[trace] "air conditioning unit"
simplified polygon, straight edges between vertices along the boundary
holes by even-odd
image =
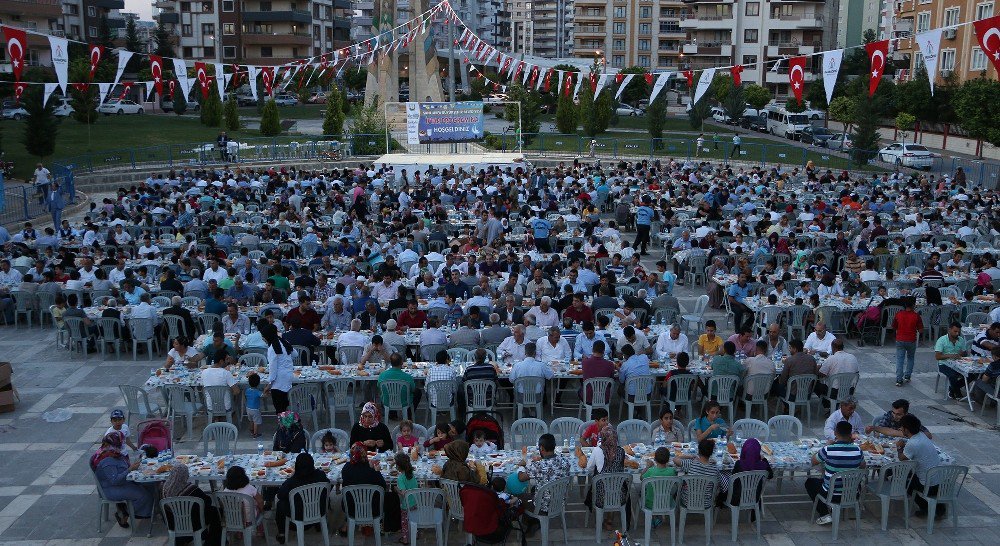
[[[942,78],[947,78],[951,76],[953,72],[952,70],[946,69],[942,69],[940,73]]]
[[[951,29],[945,29],[943,32],[943,37],[950,40],[956,38],[957,30],[953,28],[949,28]]]

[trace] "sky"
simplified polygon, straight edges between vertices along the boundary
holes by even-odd
[[[140,20],[148,21],[152,20],[152,0],[125,0],[125,10],[123,11],[140,14]]]

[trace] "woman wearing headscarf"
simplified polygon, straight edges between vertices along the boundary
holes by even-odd
[[[706,293],[710,296],[709,305],[713,308],[718,309],[723,307],[723,303],[724,291],[721,285],[717,283],[714,279],[717,274],[727,274],[724,257],[720,256],[716,256],[713,261],[707,272],[706,283]]]
[[[207,544],[212,545],[219,544],[221,537],[221,527],[219,515],[217,509],[213,506],[211,497],[204,492],[195,484],[191,482],[188,468],[185,464],[175,463],[163,485],[161,496],[164,499],[175,497],[192,497],[200,499],[204,502],[204,510],[207,527],[204,537]],[[203,524],[196,508],[192,508],[193,528],[200,528]],[[170,512],[166,512],[166,523],[169,528],[173,526],[173,517]],[[190,538],[175,540],[175,545],[190,542]]]
[[[608,424],[600,432],[600,449],[593,449],[587,465],[587,470],[595,475],[605,473],[624,472],[626,467],[637,468],[638,464],[634,461],[627,459],[625,451],[618,443],[618,436],[616,430]],[[590,499],[590,492],[584,502],[590,506],[587,501],[591,501],[598,506],[603,506],[605,493],[604,489],[599,487],[596,491],[596,499]],[[603,525],[605,530],[613,530],[611,514],[607,513],[604,517]],[[627,510],[626,514],[629,521],[631,521],[631,510]],[[627,496],[627,485],[623,490]]]
[[[359,420],[352,428],[350,436],[351,445],[358,442],[362,443],[368,450],[374,450],[379,452],[392,451],[394,446],[389,429],[381,420],[381,416],[377,406],[374,402],[369,401],[364,404]]]
[[[742,445],[740,458],[735,464],[733,470],[733,474],[740,472],[759,471],[766,471],[768,480],[773,478],[774,474],[773,470],[769,462],[761,456],[761,443],[755,438],[749,438]],[[732,499],[739,499],[741,494],[741,484],[738,482],[731,486],[733,490],[732,495]],[[764,482],[761,482],[755,497],[760,500],[763,490]],[[751,511],[751,520],[755,519],[755,514]]]
[[[106,498],[113,501],[120,501],[115,517],[120,527],[127,528],[129,523],[124,501],[132,501],[136,517],[142,519],[151,517],[154,501],[154,493],[152,488],[127,480],[128,473],[138,468],[140,460],[130,464],[128,455],[122,450],[124,435],[118,431],[109,432],[103,439],[101,446],[91,458],[90,465]]]
[[[328,483],[329,481],[325,473],[315,467],[313,457],[307,453],[300,453],[296,456],[293,475],[286,479],[278,489],[276,497],[275,520],[278,531],[276,539],[279,544],[283,544],[285,540],[284,532],[286,519],[290,516],[290,500],[289,493],[294,489],[301,486],[317,483]],[[321,510],[325,515],[328,491],[321,496],[320,503]],[[301,514],[304,510],[300,503],[296,503],[296,512]]]
[[[279,427],[274,434],[273,443],[273,450],[288,453],[298,453],[307,449],[307,439],[304,432],[299,415],[295,412],[289,411],[285,411],[279,415]]]
[[[482,485],[486,483],[486,469],[474,462],[467,462],[470,446],[465,440],[453,440],[443,447],[447,459],[443,467],[432,466],[432,471],[443,479],[452,480],[462,483],[478,484]]]
[[[399,496],[390,492],[381,473],[372,466],[368,459],[368,450],[364,443],[358,442],[353,442],[349,451],[349,460],[344,466],[341,473],[341,480],[344,487],[355,485],[369,485],[382,487],[386,492],[384,504],[373,499],[373,514],[377,516],[381,513],[384,507],[385,512],[383,520],[383,524],[386,531],[397,531],[400,523]],[[343,500],[344,509],[348,516],[354,517],[355,508],[352,502],[345,496]],[[346,526],[339,531],[341,535],[346,536]]]
[[[286,411],[289,406],[288,393],[292,386],[292,382],[294,362],[298,357],[297,351],[287,342],[280,338],[275,327],[271,326],[260,330],[262,338],[268,345],[267,351],[269,382],[264,394],[271,393],[275,409],[280,414]]]

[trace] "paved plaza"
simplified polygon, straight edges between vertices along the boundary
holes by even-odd
[[[153,366],[142,354],[139,360],[104,360],[92,353],[87,360],[56,347],[54,329],[0,327],[0,359],[13,362],[14,382],[22,398],[14,413],[0,414],[0,542],[7,544],[165,544],[164,525],[157,519],[151,539],[146,538],[146,523],[139,524],[138,536],[130,539],[128,531],[108,522],[97,532],[97,495],[88,459],[108,425],[110,409],[123,405],[118,384],[143,384]],[[983,418],[964,403],[944,399],[944,388],[934,393],[935,368],[930,347],[920,347],[914,381],[903,387],[893,386],[894,354],[893,347],[858,347],[850,341],[847,349],[858,355],[862,363],[862,379],[858,393],[864,422],[889,408],[891,401],[902,396],[911,400],[911,410],[928,426],[938,444],[954,456],[958,464],[970,466],[971,472],[961,496],[959,529],[952,529],[950,520],[940,521],[933,535],[926,535],[925,520],[912,518],[911,530],[903,529],[901,506],[893,505],[888,533],[879,530],[878,503],[867,503],[859,535],[850,524],[842,528],[840,542],[870,541],[887,544],[1000,544],[1000,529],[995,525],[1000,509],[1000,440],[992,409]],[[811,544],[832,542],[830,528],[817,526],[809,518],[809,508],[800,477],[790,483],[786,480],[779,498],[773,482],[768,484],[762,540],[770,544]],[[593,521],[584,529],[584,509],[578,497],[571,497],[570,544],[593,544]],[[712,539],[721,543],[730,541],[729,512],[720,512]],[[705,539],[701,516],[690,516],[686,534],[687,542],[698,543]],[[61,423],[46,423],[43,413],[61,408],[70,409],[73,418]],[[824,416],[814,415],[804,435],[820,436]],[[697,293],[682,286],[678,290],[682,304],[690,309]],[[666,524],[654,532],[653,544],[669,544],[669,531]],[[176,443],[179,452],[199,452],[201,443],[190,440]],[[256,444],[243,429],[238,449],[253,452]],[[741,528],[742,542],[757,542],[746,521]],[[462,544],[456,524],[451,535],[451,544]],[[308,544],[321,543],[318,533],[307,533]],[[345,544],[347,540],[333,536],[333,544]],[[529,542],[538,543],[540,536],[536,533]],[[162,357],[156,354],[154,362],[162,365]],[[204,427],[204,420],[198,420],[195,428]],[[725,322],[720,313],[710,317]],[[273,432],[273,424],[264,433]]]

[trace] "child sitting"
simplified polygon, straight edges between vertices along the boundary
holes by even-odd
[[[127,424],[124,412],[118,408],[112,411],[110,418],[111,424],[105,435],[114,431],[116,431],[122,434],[124,443],[130,447],[134,452],[137,448],[132,441],[130,437],[130,430]]]
[[[507,482],[504,478],[498,477],[494,477],[490,483],[491,487],[497,494],[500,499],[512,507],[518,506],[521,502],[519,498],[507,492],[506,489]]]
[[[665,476],[676,476],[676,471],[674,467],[669,466],[670,458],[670,450],[666,447],[658,447],[654,453],[653,466],[649,467],[642,475],[642,479]],[[653,487],[651,484],[646,486],[646,500],[645,504],[647,509],[652,509],[654,501]],[[653,527],[659,526],[662,522],[662,518],[658,516],[653,518],[652,523]]]
[[[400,435],[395,439],[397,448],[412,448],[418,444],[419,440],[420,439],[413,434],[413,423],[408,420],[404,420],[399,424]]]
[[[470,456],[477,457],[482,457],[496,452],[496,445],[492,442],[486,440],[485,432],[481,430],[477,430],[473,435],[474,445],[470,446]]]
[[[328,430],[321,439],[322,453],[327,453],[332,454],[339,453],[335,436]]]
[[[438,423],[434,428],[435,436],[425,441],[423,445],[424,447],[439,451],[452,440],[449,436],[449,423]]]

